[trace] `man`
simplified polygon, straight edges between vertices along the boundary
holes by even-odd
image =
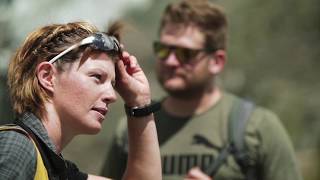
[[[236,103],[243,101],[239,98],[221,90],[216,83],[216,77],[223,71],[226,60],[226,48],[227,20],[222,9],[206,0],[183,0],[168,5],[163,15],[159,31],[161,40],[154,42],[154,49],[157,57],[156,70],[159,82],[169,95],[161,101],[162,110],[155,114],[162,161],[162,167],[163,179],[181,179],[185,178],[192,179],[250,179],[246,169],[236,159],[232,152],[212,175],[208,170],[229,143],[229,119],[232,114],[232,109]],[[297,167],[292,145],[278,118],[271,111],[255,106],[250,115],[244,131],[244,141],[249,158],[254,171],[254,179],[277,180],[302,179]],[[112,155],[108,157],[103,171],[104,175],[119,179],[125,167],[127,144],[125,126],[120,125],[110,151]],[[235,116],[240,118],[240,113]]]

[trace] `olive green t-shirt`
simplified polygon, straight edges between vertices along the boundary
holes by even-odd
[[[228,142],[228,120],[232,106],[237,97],[228,93],[224,93],[220,101],[214,106],[206,112],[202,114],[183,118],[175,117],[162,110],[154,114],[156,121],[161,154],[163,178],[165,180],[182,180],[190,168],[197,166],[204,170],[216,159],[219,153],[225,146]],[[249,154],[256,165],[259,177],[256,179],[265,180],[297,180],[302,178],[297,166],[293,148],[286,132],[276,115],[264,108],[256,107],[251,116],[246,127],[245,134],[245,142],[248,148]],[[126,121],[122,121],[115,136],[114,141],[108,155],[103,171],[103,175],[117,179],[121,177],[125,168],[127,151],[127,144]],[[216,180],[231,180],[235,179],[239,180],[246,179],[242,173],[239,166],[231,155],[227,157],[226,161],[220,168],[214,178]]]

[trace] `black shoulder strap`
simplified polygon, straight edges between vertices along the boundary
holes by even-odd
[[[222,150],[216,159],[204,170],[203,169],[204,173],[205,173],[211,177],[215,177],[214,176],[218,171],[222,164],[225,163],[226,159],[229,155],[231,152],[231,148],[230,144],[227,144]]]
[[[247,179],[248,180],[252,180],[256,179],[256,176],[254,163],[251,159],[247,148],[245,144],[245,132],[247,123],[254,108],[254,104],[252,102],[240,99],[240,100],[236,101],[232,109],[232,110],[229,121],[229,130],[228,128],[229,136],[229,140],[232,151],[231,152],[233,155],[236,161],[239,165],[241,169],[242,172],[246,175]]]
[[[230,154],[233,154],[237,162],[240,166],[242,171],[246,176],[248,180],[252,180],[255,179],[255,175],[252,170],[255,170],[251,166],[249,167],[250,162],[249,161],[248,155],[244,141],[245,129],[248,119],[251,114],[254,107],[253,103],[239,99],[241,100],[236,100],[232,107],[231,112],[229,116],[228,123],[228,141],[227,145],[223,148],[219,155],[212,164],[211,164],[203,171],[207,174],[212,177],[214,176]]]

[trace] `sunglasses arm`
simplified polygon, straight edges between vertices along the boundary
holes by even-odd
[[[74,49],[75,49],[83,45],[84,45],[92,43],[95,37],[94,36],[90,36],[75,44],[71,46],[56,56],[49,61],[48,62],[52,64],[61,57]]]

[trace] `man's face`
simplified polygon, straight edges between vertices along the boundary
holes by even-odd
[[[171,47],[170,53],[162,59],[158,56],[156,64],[156,71],[158,79],[163,88],[170,94],[174,96],[190,96],[195,92],[199,92],[205,90],[209,85],[213,79],[213,75],[209,71],[208,64],[211,57],[203,51],[204,47],[205,38],[202,32],[196,27],[191,25],[189,26],[166,25],[161,32],[160,37],[160,43],[165,46]],[[189,59],[181,59],[181,57],[175,49],[181,48],[180,47],[189,49],[194,50],[199,50],[198,53],[193,56]]]

